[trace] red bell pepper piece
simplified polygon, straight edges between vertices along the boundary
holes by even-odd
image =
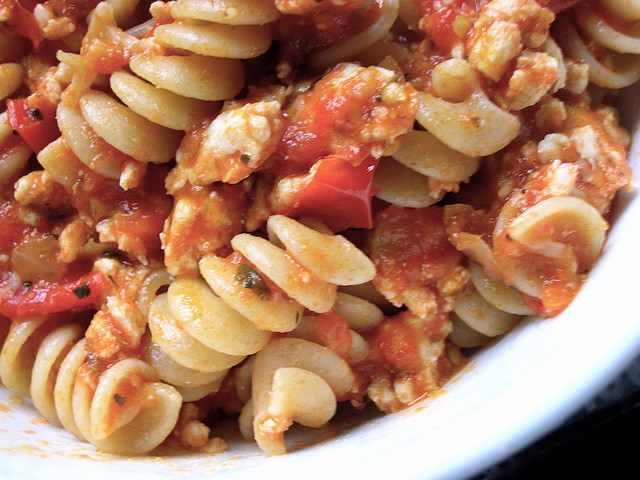
[[[0,300],[0,314],[12,318],[20,318],[44,315],[66,311],[76,307],[85,307],[97,302],[108,285],[108,281],[101,272],[92,272],[73,281],[56,284],[42,284],[38,283],[28,287],[24,287],[13,295]]]
[[[16,26],[16,30],[18,34],[29,39],[35,50],[38,50],[43,40],[43,33],[33,13],[33,11],[38,2],[30,0],[19,0],[14,2],[8,23]]]
[[[316,218],[323,221],[329,228],[336,232],[351,228],[373,228],[371,201],[376,189],[372,187],[374,173],[379,161],[371,157],[367,158],[357,166],[352,165],[344,156],[336,154],[324,157],[316,162],[307,176],[308,180],[303,188],[296,193],[291,207],[283,214],[298,218],[307,216]]]
[[[23,99],[7,100],[7,122],[20,136],[34,152],[38,153],[46,146],[60,136],[55,116],[55,106],[45,103],[34,108],[29,105],[29,99]]]

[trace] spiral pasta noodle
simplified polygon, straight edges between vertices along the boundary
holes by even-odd
[[[213,112],[211,102],[233,98],[244,85],[244,68],[240,59],[252,58],[266,51],[271,42],[268,24],[278,17],[278,12],[266,2],[254,3],[249,10],[243,3],[225,2],[214,3],[199,1],[179,1],[173,3],[167,13],[171,17],[153,29],[153,39],[168,48],[169,52],[143,54],[133,56],[129,63],[130,72],[115,72],[110,79],[111,88],[122,101],[136,112],[153,122],[173,129],[186,131]]]
[[[450,148],[427,131],[423,130],[413,129],[398,138],[388,155],[382,158],[376,170],[373,186],[379,189],[375,196],[387,202],[401,207],[423,208],[440,201],[446,192],[457,190],[459,183],[468,181],[472,174],[477,170],[479,163],[477,158],[470,157]],[[388,55],[377,65],[395,72],[401,79],[405,74],[401,66],[393,55]]]
[[[585,62],[589,67],[589,79],[595,84],[601,87],[618,89],[630,85],[640,79],[640,42],[635,31],[635,26],[640,18],[640,4],[636,1],[593,0],[583,2],[573,8],[574,15],[562,14],[556,21],[554,28],[559,43],[567,56]]]
[[[113,96],[94,88],[82,89],[75,93],[77,104],[69,96],[58,106],[58,118],[62,135],[77,156],[87,165],[109,178],[117,179],[143,169],[145,163],[166,163],[174,157],[184,131],[188,131],[215,112],[217,101],[233,98],[244,86],[244,68],[240,59],[252,58],[265,52],[272,41],[268,24],[279,16],[277,10],[265,1],[260,8],[254,3],[248,16],[244,5],[231,2],[213,5],[207,2],[179,1],[163,8],[159,7],[162,24],[155,26],[149,40],[139,40],[117,28],[113,10],[108,4],[100,4],[93,13],[88,37],[115,37],[116,43],[134,53],[125,53],[126,69],[119,69],[110,73],[109,84]],[[80,59],[62,54],[62,60],[73,64],[91,56],[90,47],[80,52]],[[156,42],[160,47],[146,46],[149,42]]]
[[[460,182],[466,182],[476,171],[479,163],[477,158],[470,157],[448,147],[425,130],[412,130],[399,139],[397,149],[387,158],[383,159],[377,170],[377,176],[374,180],[374,185],[380,189],[376,196],[392,204],[404,207],[423,208],[438,202],[446,192],[456,190]]]
[[[293,330],[301,320],[304,309],[320,312],[329,311],[337,301],[336,284],[362,284],[373,276],[373,264],[345,238],[319,233],[285,216],[274,216],[267,222],[274,239],[282,242],[287,248],[286,252],[265,239],[246,234],[239,235],[232,239],[232,246],[252,263],[230,262],[213,255],[205,256],[200,262],[200,269],[203,279],[180,277],[170,282],[166,293],[158,295],[149,306],[149,325],[152,343],[150,349],[151,362],[164,380],[176,386],[187,399],[194,400],[216,391],[228,369],[242,362],[246,357],[262,350],[268,342],[272,332],[287,332]],[[337,266],[331,267],[324,264],[327,252],[331,252]],[[284,296],[273,288],[282,289]],[[300,282],[300,270],[305,281]],[[273,282],[270,287],[265,281]],[[187,394],[187,389],[195,394]],[[199,388],[197,395],[194,386]]]
[[[294,421],[306,426],[319,428],[332,418],[336,409],[336,398],[348,393],[354,388],[355,378],[348,364],[332,351],[315,343],[300,339],[289,338],[274,340],[257,355],[253,366],[252,377],[252,397],[248,407],[253,418],[252,427],[253,433],[245,432],[245,436],[253,436],[263,451],[270,455],[286,453],[283,434]]]
[[[195,394],[194,388],[198,388],[206,394],[216,391],[222,378],[229,368],[241,362],[248,355],[255,353],[265,346],[269,338],[268,332],[258,330],[246,319],[225,305],[201,279],[177,279],[171,284],[167,293],[158,295],[151,304],[149,314],[149,326],[151,333],[150,355],[152,364],[156,367],[163,379]]]
[[[552,317],[567,309],[604,249],[614,196],[636,186],[626,160],[631,136],[620,126],[617,109],[607,104],[618,88],[640,79],[636,25],[640,12],[637,1],[591,0],[546,3],[538,0],[435,1],[391,0],[110,0],[85,2],[4,2],[0,8],[0,380],[10,392],[29,398],[42,417],[102,451],[128,455],[175,447],[214,454],[227,448],[214,434],[218,415],[238,414],[241,434],[269,456],[287,453],[286,434],[293,423],[319,429],[333,418],[340,402],[360,409],[369,401],[383,412],[396,412],[438,391],[468,362],[462,352],[499,341],[525,316]]]
[[[132,358],[121,360],[108,368],[100,377],[95,388],[82,376],[78,374],[86,360],[84,333],[79,324],[57,324],[44,318],[33,318],[12,323],[0,354],[0,377],[4,385],[19,396],[30,396],[36,409],[51,423],[63,425],[69,432],[88,441],[104,451],[116,453],[145,453],[155,448],[167,437],[175,425],[182,398],[173,387],[157,382],[157,373],[143,361]],[[144,402],[135,399],[147,398]]]
[[[45,323],[45,318],[35,318],[30,321],[12,324],[3,345],[2,352],[2,381],[5,386],[17,394],[23,396],[29,396],[32,368],[36,352],[43,338],[51,328],[50,323],[42,329],[38,328]]]
[[[566,266],[567,282],[571,285],[577,281],[577,277],[590,268],[601,252],[609,225],[595,207],[584,200],[573,196],[559,196],[544,199],[526,209],[516,217],[501,231],[500,219],[497,226],[498,234],[497,242],[511,242],[523,246],[524,250],[543,257],[545,261],[540,261],[540,267],[547,262],[552,265],[557,262]],[[533,268],[527,267],[517,253],[512,257],[504,257],[504,274],[508,281],[526,295],[543,299],[544,304],[548,288],[545,284],[543,271],[549,267]],[[545,234],[539,230],[544,226],[551,226],[551,233]],[[553,302],[549,302],[548,309],[554,310]]]
[[[3,342],[2,352],[0,356],[0,377],[4,385],[16,394],[23,396],[31,396],[34,406],[50,423],[62,425],[70,432],[77,436],[82,437],[76,425],[72,407],[72,395],[76,374],[85,357],[83,333],[78,325],[71,324],[54,327],[50,324],[45,324],[44,319],[33,318],[17,324],[13,324]]]
[[[296,338],[316,343],[329,348],[351,365],[366,361],[372,350],[363,335],[379,326],[384,320],[384,314],[380,308],[371,302],[363,298],[338,291],[335,303],[331,311],[326,314],[303,315],[295,329],[287,333],[287,338]],[[334,335],[337,331],[341,331],[339,335]]]
[[[482,346],[489,342],[491,338],[497,337],[505,334],[519,322],[522,316],[536,313],[524,303],[517,290],[508,287],[502,282],[488,276],[481,267],[474,262],[470,262],[471,284],[457,297],[452,316],[453,330],[449,337],[456,345],[467,348]]]
[[[434,96],[427,92],[419,92],[420,106],[416,119],[423,127],[446,145],[464,154],[472,157],[489,155],[498,151],[512,141],[519,133],[520,123],[517,117],[494,104],[481,87],[469,62],[459,59],[452,59],[439,64],[434,71],[435,80],[447,86],[455,95],[471,90],[462,100],[450,101],[444,98]],[[460,140],[460,132],[465,132],[464,138]]]
[[[506,333],[517,321],[519,315],[535,312],[550,315],[575,292],[582,276],[596,260],[603,246],[606,232],[609,226],[598,209],[583,198],[571,195],[571,190],[576,180],[577,170],[575,165],[556,161],[543,167],[519,192],[515,192],[499,210],[489,246],[479,234],[459,229],[458,219],[472,222],[475,214],[465,206],[453,205],[445,207],[445,221],[451,243],[482,267],[472,264],[471,268],[473,288],[469,288],[458,298],[454,311],[471,329],[490,337]],[[540,185],[546,185],[545,195],[533,196],[528,192]],[[539,259],[535,262],[530,262],[532,256]],[[505,284],[516,289],[511,291]]]
[[[217,295],[235,310],[241,313],[260,328],[273,331],[286,332],[292,330],[296,325],[305,308],[311,311],[320,313],[329,311],[335,303],[338,285],[352,285],[364,283],[375,276],[374,265],[357,247],[340,235],[329,235],[320,233],[288,217],[277,215],[269,217],[267,225],[273,241],[247,234],[239,234],[231,240],[232,247],[284,292],[289,300],[274,302],[270,300],[269,289],[256,278],[254,283],[254,275],[260,276],[252,267],[244,268],[230,264],[219,257],[207,256],[200,261],[201,273]],[[328,254],[332,256],[332,264],[325,263]],[[261,299],[261,290],[266,289],[267,296]],[[277,247],[276,241],[280,242],[285,248]],[[254,294],[247,294],[253,290]]]
[[[271,35],[267,24],[277,19],[280,15],[274,5],[267,1],[248,2],[241,0],[218,2],[209,2],[198,0],[179,0],[171,5],[171,15],[175,21],[157,26],[153,35],[162,43],[178,49],[188,50],[194,53],[216,58],[252,58],[265,52],[271,44]]]
[[[140,359],[128,358],[119,361],[102,374],[95,390],[84,382],[78,380],[74,389],[72,402],[77,428],[87,440],[102,450],[117,453],[131,452],[146,453],[158,446],[172,431],[177,421],[179,411],[182,404],[182,397],[174,388],[158,380],[157,373],[150,365]],[[145,431],[146,435],[139,435],[139,431]],[[150,403],[145,404],[148,398]]]
[[[26,143],[12,134],[12,130],[7,122],[7,115],[5,111],[0,114],[0,154],[2,161],[0,164],[0,183],[7,183],[15,178],[26,164],[30,157],[32,152]]]
[[[59,61],[71,71],[71,78],[57,106],[56,117],[62,139],[81,162],[102,176],[117,181],[126,188],[137,185],[145,170],[145,163],[164,163],[172,158],[181,138],[181,134],[144,118],[96,87],[101,80],[95,66],[101,54],[100,49],[112,48],[122,56],[118,63],[126,63],[131,53],[123,53],[127,49],[140,53],[146,49],[138,39],[126,33],[116,25],[113,8],[108,3],[100,3],[92,13],[85,41],[79,53],[59,52]],[[90,73],[80,76],[77,72],[82,67]],[[108,111],[113,111],[114,115],[108,115]]]

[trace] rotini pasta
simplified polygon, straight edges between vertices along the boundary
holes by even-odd
[[[275,240],[279,240],[286,248],[282,249],[265,239],[247,234],[240,234],[232,239],[231,244],[235,251],[242,255],[231,261],[212,256],[203,258],[200,262],[201,273],[216,294],[235,310],[243,314],[261,329],[280,332],[286,332],[295,328],[305,308],[311,311],[321,313],[329,311],[335,303],[338,285],[350,285],[364,283],[372,279],[375,273],[372,262],[357,248],[343,237],[323,234],[285,216],[271,216],[267,225]],[[284,298],[265,284],[260,272],[286,294]],[[332,260],[331,264],[325,263],[329,256]]]
[[[102,54],[101,49],[112,48],[122,56],[118,62],[114,62],[116,68],[121,64],[126,64],[128,59],[123,56],[124,51],[144,52],[144,47],[136,38],[125,33],[116,23],[112,6],[102,2],[92,13],[85,40],[79,53],[59,52],[61,65],[69,67],[72,76],[61,81],[69,84],[64,93],[62,101],[58,103],[56,115],[61,137],[78,159],[88,167],[107,178],[117,180],[125,188],[139,183],[147,162],[162,163],[172,158],[180,140],[179,133],[151,122],[98,89],[100,82],[95,64]],[[75,73],[80,65],[87,71],[83,78]],[[118,113],[114,116],[104,114],[111,110]],[[119,132],[114,132],[111,127],[119,128]],[[134,177],[129,184],[130,175]],[[130,132],[137,132],[132,137]]]
[[[468,97],[461,101],[453,102],[421,91],[420,106],[416,119],[424,128],[445,144],[462,153],[472,157],[489,155],[503,148],[517,136],[520,126],[519,118],[495,105],[486,95],[474,78],[475,74],[468,62],[457,59],[451,59],[438,65],[434,71],[434,81],[441,76],[448,77],[437,82],[447,85],[451,82],[450,77],[463,84],[454,89],[458,92],[470,91]],[[460,140],[459,132],[465,132],[464,140]]]
[[[4,385],[18,395],[30,396],[36,409],[51,423],[63,425],[69,432],[92,443],[102,450],[117,453],[146,453],[161,443],[174,427],[182,399],[174,388],[155,382],[157,374],[150,366],[137,359],[125,359],[108,368],[98,382],[94,393],[89,381],[75,378],[85,363],[87,355],[82,327],[78,324],[57,325],[42,318],[32,318],[12,325],[5,340],[0,357],[0,377]],[[148,399],[145,407],[141,407],[135,399],[135,395]],[[134,406],[126,411],[117,411],[128,402]]]
[[[527,316],[553,317],[568,307],[604,248],[615,194],[637,187],[626,161],[630,140],[611,101],[617,90],[640,79],[639,46],[634,32],[640,11],[637,1],[435,0],[184,0],[148,2],[121,0],[3,3],[0,14],[0,381],[12,393],[29,398],[44,418],[103,451],[125,455],[147,453],[161,446],[217,453],[228,447],[215,431],[217,414],[237,414],[241,434],[269,456],[286,453],[285,433],[293,423],[319,429],[332,420],[341,402],[360,408],[370,401],[382,412],[396,412],[437,391],[468,362],[466,351],[498,341]]]
[[[480,266],[472,262],[469,266],[471,277],[471,284],[457,297],[452,316],[453,328],[450,339],[459,346],[468,348],[481,346],[487,344],[491,338],[508,333],[520,320],[522,315],[532,315],[536,313],[524,303],[517,290],[508,287],[503,283],[488,276]]]
[[[150,361],[162,379],[175,386],[186,401],[194,401],[216,392],[229,368],[239,364],[248,356],[263,350],[269,341],[272,332],[288,332],[299,326],[305,309],[326,313],[337,304],[336,285],[362,284],[373,277],[373,265],[355,246],[342,237],[320,233],[284,216],[274,216],[269,219],[267,227],[273,240],[286,247],[286,251],[263,239],[245,234],[234,237],[230,243],[237,253],[226,259],[215,256],[206,256],[199,262],[202,278],[179,278],[169,283],[167,292],[159,295],[151,302],[149,309],[149,327],[152,339],[149,348]],[[343,300],[337,308],[356,323],[373,325],[382,319],[376,307],[363,300],[349,299],[342,294]],[[326,265],[327,254],[335,261],[334,265]],[[299,281],[301,270],[308,280]]]
[[[272,342],[257,355],[252,374],[252,385],[253,435],[261,448],[268,454],[281,454],[285,452],[283,433],[294,421],[307,426],[320,427],[332,417],[336,408],[336,398],[349,393],[354,387],[355,378],[347,363],[328,349],[308,341],[297,339],[280,339]]]
[[[153,368],[139,359],[128,358],[120,361],[111,367],[102,375],[94,392],[85,382],[77,381],[74,389],[72,403],[75,421],[81,434],[90,442],[102,450],[117,453],[146,453],[158,446],[169,434],[175,426],[183,398],[173,387],[157,381],[157,374]],[[135,398],[149,399],[149,403],[143,407]],[[146,434],[140,435],[141,430]]]
[[[583,61],[589,65],[589,79],[597,86],[609,88],[620,88],[630,85],[640,79],[640,43],[634,31],[634,26],[640,18],[640,5],[634,1],[617,2],[609,0],[583,2],[573,8],[574,15],[570,18],[566,13],[559,17],[555,25],[558,41],[568,57]],[[595,46],[589,45],[589,39]]]
[[[478,159],[450,149],[427,131],[413,130],[398,139],[398,148],[379,164],[373,185],[381,190],[375,196],[389,203],[404,207],[423,208],[440,201],[446,192],[458,190],[460,182],[466,182],[477,171]],[[417,172],[424,177],[416,176]]]

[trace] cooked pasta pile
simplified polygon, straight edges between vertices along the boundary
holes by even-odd
[[[466,0],[89,0],[6,0],[0,3],[0,377],[7,390],[30,399],[42,416],[103,451],[126,455],[150,452],[161,445],[215,453],[226,449],[212,419],[220,413],[237,416],[241,433],[269,455],[286,453],[285,432],[294,422],[317,429],[333,419],[339,401],[359,409],[372,402],[383,412],[395,412],[438,390],[466,363],[467,349],[481,347],[507,333],[526,315],[553,317],[568,307],[603,249],[615,193],[636,187],[626,160],[630,139],[612,106],[617,90],[640,80],[639,0]]]

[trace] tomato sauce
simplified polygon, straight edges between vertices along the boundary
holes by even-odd
[[[33,13],[33,9],[37,3],[30,0],[14,1],[7,24],[16,26],[15,30],[18,34],[29,39],[35,51],[39,49],[44,39],[43,34],[37,21]]]
[[[403,314],[399,314],[397,317],[389,318],[376,329],[371,337],[370,345],[378,351],[383,359],[395,370],[406,371],[418,371],[421,367],[422,363],[418,345],[416,331],[409,327],[403,320]]]
[[[352,366],[357,375],[360,390],[365,396],[369,385],[376,383],[378,389],[382,378],[386,383],[393,391],[395,382],[399,380],[402,384],[405,395],[410,388],[412,399],[409,403],[431,393],[441,385],[443,381],[450,378],[459,369],[468,362],[457,347],[447,342],[443,345],[443,352],[431,366],[432,358],[422,358],[421,345],[434,345],[443,340],[443,332],[434,333],[428,322],[421,322],[409,311],[405,311],[388,318],[373,330],[362,333],[371,350],[365,361],[359,362]],[[385,411],[397,411],[407,407],[407,403],[403,403],[395,394],[393,399],[386,398]]]
[[[117,238],[121,238],[126,235],[131,243],[127,249],[134,254],[139,251],[152,253],[159,251],[161,246],[160,239],[160,234],[172,207],[171,197],[166,194],[163,186],[165,169],[161,166],[157,167],[151,166],[148,171],[142,186],[125,191],[121,189],[114,183],[108,183],[90,194],[88,202],[92,209],[91,213],[96,221],[110,219],[110,233]]]
[[[374,67],[347,66],[343,64],[338,66],[315,83],[313,88],[299,95],[288,112],[291,120],[285,131],[279,148],[273,158],[273,166],[267,171],[278,178],[296,176],[294,193],[278,213],[295,217],[314,216],[321,219],[335,232],[351,228],[369,228],[373,226],[372,217],[373,175],[380,155],[393,139],[411,127],[417,104],[413,87],[406,82],[398,82],[388,73]]]
[[[371,239],[371,257],[375,264],[379,275],[389,279],[400,292],[413,283],[432,284],[444,277],[461,261],[462,255],[449,242],[443,223],[443,207],[433,206],[422,209],[409,209],[392,206],[376,215],[376,224]]]
[[[373,179],[378,160],[369,157],[357,166],[353,166],[340,155],[331,155],[321,159],[313,166],[311,171],[302,181],[303,188],[299,189],[294,195],[294,200],[290,206],[281,213],[296,218],[308,216],[319,218],[333,231],[342,231],[349,228],[369,228],[373,227],[372,210],[372,198],[376,191],[373,187]]]
[[[487,3],[480,0],[416,0],[417,5],[423,17],[423,27],[426,33],[430,36],[437,47],[448,50],[457,44],[464,43],[471,25],[470,20],[476,16],[482,3]]]
[[[341,136],[350,139],[359,130],[358,125],[363,123],[363,112],[372,111],[376,106],[376,85],[362,84],[358,77],[347,77],[341,80],[341,75],[345,68],[339,66],[317,82],[312,89],[298,98],[297,118],[286,127],[277,156],[280,162],[273,168],[274,172],[293,174],[306,173],[315,162],[322,157],[334,153],[340,153],[343,158],[355,166],[369,155],[363,150],[367,147],[358,143],[345,141],[346,148],[342,149],[337,144]],[[372,89],[370,95],[362,92],[366,89]]]
[[[47,101],[42,101],[38,96],[34,96],[27,99],[11,100],[7,100],[7,114],[8,122],[14,130],[16,130],[20,136],[34,152],[38,153],[51,142],[60,136],[55,117],[56,106]]]
[[[332,310],[328,312],[317,315],[314,322],[314,329],[323,345],[331,349],[341,357],[346,358],[352,342],[351,336],[349,332],[349,327],[345,319]]]

